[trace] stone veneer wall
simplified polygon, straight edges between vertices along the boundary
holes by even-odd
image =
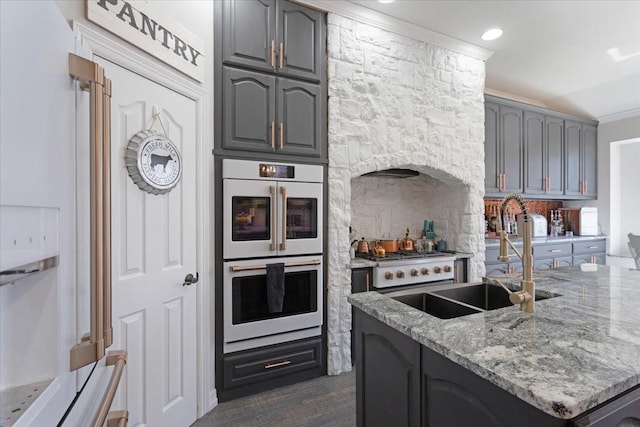
[[[432,215],[432,219],[443,221],[442,229],[455,230],[455,236],[448,237],[455,245],[456,249],[477,254],[471,261],[471,279],[475,280],[484,273],[484,229],[483,206],[484,184],[484,62],[458,53],[377,28],[334,14],[328,14],[328,45],[329,144],[328,295],[328,374],[351,371],[350,351],[351,308],[346,299],[350,292],[349,226],[351,222],[352,179],[368,172],[393,167],[408,167],[419,171],[440,182],[431,188],[431,200],[426,203],[437,207],[438,212],[426,210],[419,215]],[[411,206],[399,206],[398,209],[411,209]]]

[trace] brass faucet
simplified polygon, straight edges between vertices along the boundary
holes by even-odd
[[[522,260],[523,268],[523,274],[520,291],[514,292],[509,289],[502,283],[499,280],[493,279],[509,293],[509,299],[514,305],[519,304],[522,311],[529,313],[534,313],[535,293],[535,284],[533,280],[532,230],[532,223],[528,213],[526,203],[522,196],[516,193],[509,193],[503,200],[500,207],[500,220],[498,221],[497,230],[500,236],[500,253],[498,260],[502,262],[507,262],[510,258],[507,245],[511,247],[518,257]],[[523,253],[521,254],[515,247],[502,227],[502,220],[505,209],[507,205],[511,200],[515,200],[522,211],[523,217]]]

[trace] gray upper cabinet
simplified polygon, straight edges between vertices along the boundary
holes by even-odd
[[[535,199],[597,199],[597,122],[518,102],[485,95],[485,197],[501,198],[509,192],[522,192]]]
[[[230,1],[226,0],[222,3],[223,17],[223,62],[268,71],[273,71],[275,66],[275,55],[276,11],[275,0]]]
[[[513,107],[485,101],[485,195],[501,197],[509,192],[522,192],[523,188],[523,110]]]
[[[319,82],[322,78],[324,66],[324,41],[326,37],[324,21],[324,16],[321,12],[282,0],[245,0],[239,1],[225,0],[222,5],[223,13],[223,63],[236,65]]]
[[[224,67],[223,74],[224,87],[223,92],[224,121],[222,140],[224,149],[308,156],[321,156],[321,144],[323,132],[322,109],[325,104],[322,100],[320,86],[290,79],[276,77],[262,73],[228,67]]]
[[[276,77],[255,72],[224,67],[223,72],[223,98],[224,120],[222,140],[223,148],[238,149],[252,151],[275,151],[276,138],[275,131],[276,116]]]
[[[564,157],[562,144],[564,123],[562,119],[530,111],[524,111],[524,118],[525,175],[524,190],[525,194],[556,196],[562,196],[564,191],[563,168],[563,161]]]
[[[593,199],[597,198],[597,127],[589,124],[565,120],[565,166],[566,170],[565,179],[565,196],[569,198],[584,199]]]
[[[324,15],[320,12],[286,1],[277,1],[277,37],[276,41],[278,52],[278,62],[276,69],[278,73],[301,78],[306,78],[316,81],[323,81],[324,65],[324,56],[325,34]]]
[[[279,140],[277,151],[285,154],[315,156],[320,156],[321,152],[322,130],[322,113],[321,109],[324,104],[321,99],[321,91],[319,86],[289,79],[277,79],[277,117]]]

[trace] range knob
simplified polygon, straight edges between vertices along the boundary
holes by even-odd
[[[387,272],[389,271],[385,272],[385,279],[389,280],[393,279],[394,276],[392,272]]]
[[[441,273],[441,267],[439,266],[435,266],[434,269],[434,273],[439,274]]]
[[[421,270],[421,274],[424,275],[428,275],[430,271],[428,268],[424,267]]]
[[[396,273],[396,276],[399,278],[404,278],[405,276],[405,275],[404,271],[400,270],[399,269]]]
[[[410,272],[411,276],[418,276],[419,274],[418,270],[414,268],[413,270],[412,268]]]
[[[447,272],[447,273],[452,271],[452,269],[450,265],[445,265],[444,267],[444,271]]]

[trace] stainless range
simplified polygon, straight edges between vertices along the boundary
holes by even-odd
[[[377,266],[373,267],[373,288],[381,292],[396,290],[400,287],[424,284],[440,284],[448,282],[452,283],[454,278],[454,266],[455,256],[449,253],[443,252],[421,253],[410,252],[406,253],[393,253],[383,257],[364,256],[364,258],[377,262]]]

